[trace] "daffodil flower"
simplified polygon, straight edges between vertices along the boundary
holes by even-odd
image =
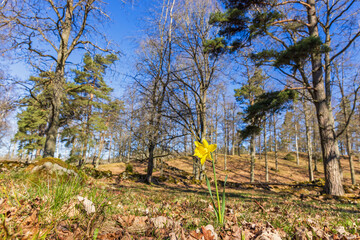
[[[201,165],[203,165],[207,159],[212,161],[213,159],[211,155],[211,152],[215,151],[217,147],[217,145],[215,144],[208,144],[208,143],[204,138],[201,143],[197,141],[195,141],[195,146],[196,146],[194,155],[192,156],[195,156],[199,158],[201,162]]]
[[[215,204],[215,199],[213,196],[210,182],[206,175],[205,174],[207,186],[210,194],[210,196],[216,217],[219,224],[222,225],[224,224],[225,208],[225,186],[227,179],[227,175],[225,178],[222,197],[222,203],[220,206],[220,200],[217,181],[215,168],[215,164],[213,160],[212,155],[211,153],[216,150],[217,146],[218,145],[214,144],[209,145],[207,141],[203,138],[202,143],[195,141],[195,147],[196,145],[194,156],[198,157],[200,160],[202,166],[205,162],[207,158],[208,159],[212,161],[212,165],[213,169],[214,179],[216,193],[217,207]]]

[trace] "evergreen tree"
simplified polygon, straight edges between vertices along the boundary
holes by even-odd
[[[332,98],[331,89],[331,67],[335,59],[340,56],[350,48],[360,35],[360,27],[353,31],[339,31],[338,24],[343,24],[343,18],[347,16],[352,18],[357,16],[357,10],[359,6],[357,1],[348,1],[323,2],[312,0],[302,1],[276,1],[258,0],[254,1],[242,0],[224,0],[226,12],[217,12],[211,17],[210,22],[220,27],[220,38],[214,39],[207,43],[208,48],[217,54],[223,50],[236,50],[251,42],[255,37],[260,37],[267,42],[275,44],[266,44],[270,47],[276,46],[278,48],[262,49],[252,56],[259,64],[267,63],[271,65],[291,80],[290,87],[299,87],[308,91],[316,110],[325,174],[325,181],[324,192],[333,195],[344,195],[344,190],[342,184],[341,171],[339,159],[338,138],[344,131],[344,129],[336,133],[334,118],[331,103]],[[270,110],[264,103],[271,103],[271,102],[287,95],[282,91],[275,94],[268,94],[253,108],[255,116],[258,109],[262,115],[264,111],[259,108],[260,105]],[[337,39],[347,39],[347,41],[341,41]],[[226,43],[230,44],[225,49]],[[281,107],[279,104],[273,107]],[[309,78],[307,73],[311,73]],[[290,92],[289,96],[294,95]],[[348,25],[349,29],[353,27]],[[282,102],[286,104],[287,100]]]
[[[266,78],[262,72],[262,69],[256,68],[252,74],[249,69],[248,67],[247,72],[248,81],[239,89],[235,89],[235,97],[238,103],[242,104],[246,106],[250,106],[254,105],[256,97],[263,93],[263,89],[262,86]],[[255,155],[255,137],[260,132],[253,132],[249,134],[246,131],[242,134],[245,139],[250,134],[250,152],[251,158],[250,177],[250,181],[254,183]],[[247,120],[252,126],[261,119],[253,117]]]
[[[77,159],[80,167],[85,161],[89,147],[93,147],[95,143],[96,134],[104,131],[108,129],[107,119],[103,114],[112,106],[108,104],[111,102],[110,93],[114,90],[105,83],[104,77],[106,69],[117,60],[117,56],[113,54],[105,55],[107,56],[96,55],[92,58],[88,52],[84,57],[83,60],[84,65],[82,70],[73,70],[75,77],[73,82],[68,87],[69,101],[66,108],[67,119],[71,119],[62,133],[62,140],[65,141],[67,146],[72,145],[71,159]],[[76,146],[80,146],[80,152],[76,147]]]
[[[49,114],[49,107],[50,103],[49,98],[49,84],[53,76],[53,72],[43,72],[37,77],[30,77],[29,81],[33,82],[33,87],[30,91],[30,95],[21,100],[21,103],[24,108],[17,116],[18,120],[18,130],[14,137],[13,141],[17,141],[19,144],[19,151],[22,156],[25,153],[30,156],[35,150],[36,152],[35,157],[40,157],[40,151],[43,149],[45,141],[45,134],[47,123],[47,117]]]

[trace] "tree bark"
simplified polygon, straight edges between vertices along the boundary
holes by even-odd
[[[264,150],[265,166],[265,181],[268,182],[269,180],[268,162],[267,153],[267,143],[266,138],[267,132],[266,125],[266,121],[264,121],[264,130],[263,134],[264,140]]]
[[[274,114],[273,116],[273,130],[274,134],[273,136],[274,140],[274,144],[275,158],[275,168],[277,172],[278,170],[278,163],[277,148],[277,143],[276,128],[276,119]]]
[[[339,161],[339,152],[334,125],[334,121],[331,106],[328,104],[330,96],[326,96],[326,91],[323,73],[321,57],[321,53],[315,51],[311,54],[312,74],[314,92],[313,96],[315,105],[319,127],[320,136],[324,166],[325,180],[325,185],[324,190],[327,194],[340,196],[344,195],[344,190],[342,184],[342,179]],[[318,26],[318,20],[316,14],[315,0],[308,0],[309,7],[307,9],[309,28],[310,37],[319,37]]]
[[[103,133],[102,133],[100,137],[99,149],[98,152],[95,163],[95,168],[99,168],[98,167],[100,163],[101,155],[103,150],[105,139],[104,139],[105,137]]]
[[[251,134],[250,143],[250,152],[251,160],[250,165],[251,163],[250,170],[250,181],[252,184],[255,180],[254,169],[255,171],[255,156],[256,152],[255,147],[255,138],[256,138],[254,134],[252,136]]]
[[[67,59],[69,55],[68,50],[68,45],[71,32],[72,28],[73,14],[73,1],[68,1],[68,5],[65,11],[65,20],[61,27],[62,29],[60,41],[60,45],[57,54],[57,62],[55,74],[52,85],[52,89],[51,108],[48,125],[47,131],[45,132],[46,136],[43,157],[54,157],[56,146],[56,142],[58,130],[60,126],[59,122],[61,103],[62,99],[65,80],[64,76],[66,59]]]
[[[300,165],[299,157],[298,142],[298,133],[297,124],[295,121],[294,125],[295,123],[295,141],[296,155],[296,159],[297,165]],[[295,113],[295,108],[294,110],[294,115]]]
[[[151,143],[150,142],[148,149],[149,156],[148,161],[147,173],[146,178],[146,182],[150,184],[152,183],[152,177],[154,166],[154,156],[155,144]]]
[[[309,122],[309,116],[308,109],[306,103],[304,99],[302,99],[302,101],[304,112],[305,125],[306,137],[307,144],[308,162],[309,180],[312,181],[314,180],[313,170],[312,163],[312,151],[311,136]]]
[[[45,133],[46,137],[44,149],[43,157],[54,157],[56,146],[57,135],[59,127],[59,121],[61,104],[61,100],[63,91],[64,75],[64,66],[58,65],[53,81],[53,89],[51,101],[51,109],[49,118],[48,127]]]

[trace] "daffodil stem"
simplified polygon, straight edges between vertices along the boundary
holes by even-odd
[[[219,223],[221,224],[223,223],[223,219],[222,219],[223,217],[221,213],[221,208],[219,196],[218,189],[217,179],[216,177],[215,164],[213,159],[212,161],[213,170],[214,176],[214,180],[216,191],[217,200],[218,204],[219,219]]]

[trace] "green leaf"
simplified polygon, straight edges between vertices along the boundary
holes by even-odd
[[[214,201],[212,193],[211,188],[210,182],[206,175],[205,176],[207,185],[211,198],[212,204],[214,208],[214,211],[216,215],[217,219],[218,222],[220,218],[219,217],[221,216],[218,216],[218,212],[215,204]]]
[[[222,214],[221,212],[222,216],[222,219],[224,219],[225,209],[225,201],[226,203],[225,194],[225,187],[228,176],[226,175],[224,182],[223,188],[222,201],[222,208],[221,210]]]
[[[96,228],[94,231],[93,240],[96,240],[99,232],[99,228]]]

